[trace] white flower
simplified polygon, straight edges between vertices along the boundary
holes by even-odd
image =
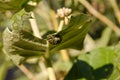
[[[69,21],[69,20],[71,17],[71,15],[72,9],[63,7],[63,8],[58,9],[57,12],[57,17],[63,19],[64,19],[64,23],[67,25]]]

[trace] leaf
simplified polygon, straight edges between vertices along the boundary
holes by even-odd
[[[29,12],[30,11],[31,11],[36,7],[34,6],[33,6],[29,4],[28,5],[29,1],[34,2],[38,3],[37,4],[42,0],[32,0],[34,1],[30,0],[10,0],[8,1],[0,1],[0,11],[6,12],[4,11],[9,10],[10,10],[14,12],[17,12],[24,8],[25,10]]]
[[[2,11],[11,10],[15,12],[21,10],[24,6],[25,5],[26,5],[29,0],[11,0],[7,2],[0,1],[0,11]]]
[[[24,59],[28,58],[41,56],[45,54],[44,53],[46,50],[46,40],[42,39],[40,39],[32,35],[29,30],[25,29],[25,26],[30,27],[25,24],[28,19],[30,18],[29,14],[28,14],[23,10],[19,11],[21,12],[16,13],[13,17],[10,22],[12,23],[9,26],[8,24],[8,28],[6,28],[3,34],[3,45],[4,45],[3,49],[7,56],[8,56],[13,59],[13,62],[14,60],[16,64],[21,63],[23,60],[24,62]]]
[[[113,71],[113,66],[115,65],[113,65],[115,58],[115,53],[113,49],[108,47],[103,47],[105,48],[100,48],[93,50],[89,53],[79,56],[79,59],[82,60],[86,61],[94,70],[93,71],[93,75],[95,78],[95,80],[106,79],[108,79],[112,73]]]
[[[67,75],[64,80],[76,80],[80,79],[81,80],[82,78],[86,78],[88,80],[93,80],[92,77],[93,77],[92,74],[92,67],[90,66],[85,62],[81,60],[77,60],[73,65],[71,69]]]
[[[113,63],[115,57],[115,53],[113,49],[108,47],[103,47],[105,48],[101,48],[95,49],[85,54],[79,56],[79,59],[82,60],[83,60],[87,62],[95,69],[96,69],[107,64],[112,63]]]
[[[28,19],[32,18],[31,14],[27,12],[23,9],[22,10],[13,15],[11,19],[9,20],[9,24],[6,24],[7,27],[9,27],[9,29],[14,30],[12,29],[17,30],[22,30],[20,29],[25,30],[29,32],[32,32],[30,24]]]
[[[36,57],[44,55],[44,53],[46,49],[46,41],[44,40],[38,39],[40,38],[35,37],[29,33],[25,31],[17,31],[19,32],[15,31],[10,31],[8,27],[4,32],[3,36],[3,40],[4,44],[3,43],[4,47],[3,46],[4,51],[10,56],[15,55],[19,56],[18,55],[25,57],[25,58]],[[21,62],[21,57],[20,60]],[[23,57],[22,60],[23,62]]]
[[[109,79],[110,80],[119,80],[120,78],[120,43],[118,44],[113,48],[116,54],[115,53],[116,56],[114,60],[114,64],[113,62],[114,66],[114,70],[112,74]]]
[[[44,40],[38,39],[40,38],[35,37],[29,33],[25,31],[10,31],[8,27],[4,32],[3,36],[4,48],[6,52],[13,54],[18,54],[25,57],[29,56],[33,57],[34,56],[43,55],[46,49],[46,41]]]
[[[116,57],[115,50],[114,52],[113,48],[105,47],[104,48],[100,48],[96,49],[84,54],[81,54],[78,58],[78,62],[73,64],[73,66],[68,74],[65,78],[65,80],[70,80],[68,79],[72,78],[72,80],[80,79],[81,80],[83,77],[86,80],[96,80],[109,79],[112,74],[114,71],[114,65]],[[115,80],[114,78],[113,80]],[[81,62],[83,63],[80,63]]]
[[[71,48],[80,50],[83,46],[83,41],[85,37],[85,36],[87,33],[89,29],[89,26],[91,22],[90,17],[84,14],[80,14],[82,15],[78,15],[76,16],[71,18],[70,24],[67,26],[66,25],[66,29],[63,30],[56,35],[59,35],[61,37],[62,41],[60,44],[55,45],[51,45],[50,48],[52,52],[63,49],[67,48]]]
[[[25,11],[28,12],[33,11],[35,7],[36,6],[29,5],[25,5]]]

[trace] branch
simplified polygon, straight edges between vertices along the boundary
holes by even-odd
[[[100,20],[107,25],[113,29],[116,33],[117,34],[120,36],[120,29],[117,27],[119,26],[117,26],[111,21],[106,17],[97,11],[85,0],[79,0],[82,5],[84,5],[84,7],[86,7],[90,13]]]
[[[32,73],[23,65],[17,65],[17,66],[27,77],[31,80],[36,80]]]
[[[14,63],[26,76],[31,80],[36,80],[36,79],[30,71],[23,65],[19,65],[15,63]],[[3,52],[8,55],[7,56],[7,57],[12,60],[12,56],[11,58],[3,48]]]
[[[120,23],[120,11],[117,4],[116,0],[110,0],[112,7],[114,11],[116,17],[119,23]]]

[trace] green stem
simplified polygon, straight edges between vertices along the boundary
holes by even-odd
[[[52,69],[52,64],[50,59],[50,55],[49,46],[50,44],[47,40],[47,47],[48,45],[47,50],[44,57],[45,57],[46,64],[48,73],[49,80],[56,80],[55,74],[53,68]]]
[[[47,46],[48,46],[45,54],[46,66],[48,67],[52,67],[52,65],[50,59],[50,55],[49,46],[50,44],[47,40]]]
[[[57,31],[58,32],[62,30],[64,24],[64,20],[61,20]]]

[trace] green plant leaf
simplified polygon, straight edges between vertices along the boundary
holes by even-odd
[[[0,2],[0,11],[4,11],[8,10],[15,11],[15,12],[21,10],[24,6],[25,5],[26,5],[29,0],[11,0],[7,2],[1,1]]]
[[[112,74],[114,72],[113,68],[114,70],[114,62],[116,58],[116,55],[114,50],[112,49],[114,48],[103,47],[105,48],[99,48],[91,51],[85,54],[81,54],[78,59],[77,63],[74,63],[73,66],[68,74],[65,78],[65,80],[70,80],[70,77],[73,80],[85,78],[85,80],[96,80],[109,79],[109,78]],[[115,80],[114,78],[113,80]],[[80,63],[81,62],[83,63]]]
[[[32,0],[8,0],[10,1],[0,1],[0,11],[4,11],[3,12],[7,10],[14,11],[12,12],[17,12],[24,8],[25,8],[26,11],[32,11],[35,7],[36,6],[28,5],[28,2]],[[39,3],[41,0],[33,0],[33,2]],[[31,8],[31,9],[30,10],[30,8]]]
[[[108,79],[112,73],[113,72],[113,68],[114,64],[113,65],[116,56],[115,53],[115,52],[112,48],[106,47],[102,48],[100,48],[93,50],[89,53],[84,54],[80,56],[79,57],[80,60],[84,60],[86,62],[93,68],[93,73],[92,71],[94,78],[94,80]]]
[[[62,31],[57,34],[58,35],[61,37],[62,41],[60,44],[55,45],[51,45],[50,47],[51,51],[54,51],[67,48],[71,48],[80,50],[83,46],[83,41],[89,29],[89,26],[91,22],[91,18],[87,15],[83,14],[79,15],[76,16],[71,18],[70,24],[67,26],[65,26],[66,28],[62,30]]]
[[[24,59],[28,58],[41,56],[45,54],[44,53],[46,50],[46,40],[42,39],[40,39],[32,35],[29,30],[26,29],[28,28],[25,29],[26,26],[29,27],[30,27],[29,25],[27,26],[26,23],[30,17],[28,13],[27,13],[23,10],[19,11],[21,12],[16,13],[13,17],[10,22],[11,22],[5,30],[3,34],[3,47],[4,45],[3,49],[4,51],[7,55],[8,56],[13,59],[13,62],[14,60],[16,64],[21,63],[23,60],[24,62]]]
[[[12,59],[14,59],[15,59],[16,62],[16,59],[14,58],[13,57],[13,56],[16,57],[18,60],[19,59],[19,60],[21,64],[21,59],[22,59],[23,62],[24,58],[23,57],[27,58],[34,57],[42,56],[44,53],[46,49],[46,41],[33,36],[33,35],[26,31],[21,31],[23,30],[19,31],[10,31],[9,27],[8,29],[7,27],[5,31],[4,30],[3,39],[4,45],[3,50],[4,48],[5,53],[11,57],[12,55]],[[19,55],[20,59],[19,57],[18,59],[18,54]],[[22,56],[22,58],[21,57],[20,56]]]
[[[29,56],[28,57],[30,56],[32,57],[34,56],[43,55],[46,49],[46,41],[33,36],[33,35],[26,31],[21,31],[23,30],[19,31],[10,31],[10,30],[8,27],[4,32],[3,36],[4,46],[5,51],[12,54],[18,54],[25,57]]]
[[[82,78],[87,78],[84,80],[88,79],[86,80],[93,80],[92,77],[93,77],[92,74],[92,67],[88,64],[85,62],[81,60],[77,60],[73,65],[71,69],[67,75],[64,80],[78,80],[78,79],[82,80]]]
[[[113,62],[114,66],[114,70],[112,74],[109,79],[110,80],[119,80],[120,78],[120,43],[118,44],[113,48],[116,54],[115,53],[116,57],[114,59],[114,64]]]
[[[115,54],[114,50],[112,48],[104,47],[105,48],[101,48],[95,49],[85,54],[79,56],[79,59],[82,60],[86,61],[88,63],[95,69],[96,69],[107,64],[113,63],[114,62]]]

